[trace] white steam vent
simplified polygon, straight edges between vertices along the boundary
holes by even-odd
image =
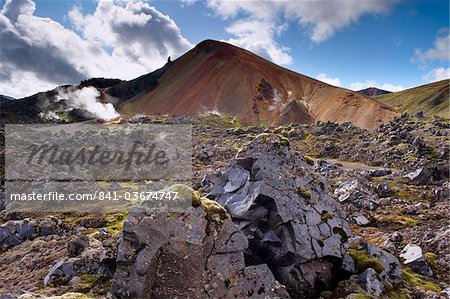
[[[100,95],[100,92],[96,88],[92,87],[85,87],[81,89],[70,90],[72,89],[61,89],[56,97],[58,101],[63,100],[67,100],[67,105],[73,108],[82,110],[84,112],[89,116],[94,117],[101,120],[110,120],[119,117],[120,115],[115,109],[111,103],[102,103],[97,101],[97,99]]]

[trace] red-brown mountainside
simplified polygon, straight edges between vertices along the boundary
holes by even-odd
[[[371,129],[391,120],[399,114],[382,103],[350,90],[335,87],[276,65],[246,50],[221,42],[207,40],[199,44],[193,49],[175,61],[170,61],[161,69],[133,80],[119,84],[107,89],[107,93],[121,100],[120,108],[125,113],[144,113],[153,114],[158,113],[176,115],[186,114],[193,115],[211,112],[236,116],[244,123],[263,124],[280,124],[292,122],[309,123],[319,121],[350,122],[361,127]]]

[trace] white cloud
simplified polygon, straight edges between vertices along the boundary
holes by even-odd
[[[407,88],[400,85],[397,85],[386,83],[382,85],[381,86],[380,90],[381,89],[394,92],[401,91],[407,89]]]
[[[147,3],[141,2],[127,2],[125,6],[120,6],[109,0],[100,0],[96,10],[93,14],[83,15],[76,7],[69,12],[69,16],[76,27],[88,41],[101,43],[104,46],[112,47],[114,49],[112,55],[131,62],[132,61],[144,66],[148,69],[154,69],[161,66],[171,54],[175,58],[189,49],[193,46],[181,35],[180,30],[172,19],[168,16],[161,13]]]
[[[53,82],[49,82],[43,79],[38,77],[38,75],[32,72],[23,71],[19,70],[19,71],[10,72],[8,80],[0,80],[0,94],[8,95],[15,98],[19,98],[39,92],[50,90],[55,88],[57,84]],[[0,78],[2,75],[0,72]]]
[[[228,42],[256,53],[267,59],[271,60],[279,64],[288,64],[292,63],[292,57],[288,54],[289,48],[283,47],[281,46],[275,41],[274,36],[278,34],[285,29],[282,25],[275,28],[271,28],[270,25],[265,22],[256,20],[241,20],[234,23],[226,29],[226,31],[238,37],[232,38],[226,41]]]
[[[276,38],[282,31],[287,29],[287,24],[294,23],[305,29],[311,40],[315,43],[319,43],[329,38],[338,31],[358,21],[365,14],[379,14],[386,13],[399,0],[383,0],[375,1],[371,0],[351,1],[342,0],[330,1],[279,1],[275,0],[261,1],[252,0],[240,1],[207,0],[206,5],[218,16],[224,19],[232,20],[232,24],[228,27],[226,31],[236,36],[227,41],[267,57],[278,64],[289,64],[293,59],[288,55],[288,50],[276,42]],[[259,30],[235,30],[236,26],[240,27],[248,23],[260,25]]]
[[[450,68],[438,67],[440,68],[435,68],[433,69],[425,75],[423,77],[424,80],[428,82],[432,82],[439,81],[450,78]]]
[[[34,16],[35,4],[30,0],[11,1],[6,2],[1,11],[0,18],[0,93],[17,97],[21,97],[62,84],[75,84],[86,78],[99,76],[104,77],[118,77],[124,79],[130,79],[160,67],[166,62],[168,56],[176,57],[193,46],[182,36],[178,27],[171,18],[161,13],[146,3],[137,1],[120,3],[106,0],[99,0],[94,14],[83,15],[76,7],[68,13],[76,32],[50,19]]]
[[[413,59],[414,62],[424,63],[428,61],[435,61],[437,60],[446,61],[450,60],[450,32],[448,28],[442,28],[439,32],[434,42],[434,47],[424,51],[420,49],[416,49]]]
[[[342,86],[341,80],[337,77],[335,78],[329,77],[327,74],[323,73],[319,73],[316,78],[321,81],[335,86]]]
[[[351,1],[344,0],[340,1],[285,1],[284,12],[285,16],[296,21],[302,26],[308,29],[311,40],[316,43],[320,43],[334,35],[337,31],[347,27],[356,22],[364,15],[369,14],[380,14],[387,13],[398,0],[388,0],[374,1],[370,0],[362,1]]]
[[[5,4],[0,12],[6,16],[8,18],[13,21],[16,21],[19,15],[32,15],[34,12],[36,7],[34,2],[30,0],[6,0]]]
[[[374,80],[368,80],[365,82],[361,82],[357,81],[350,84],[350,89],[357,91],[371,87],[375,87],[376,88],[393,92],[400,91],[406,89],[406,88],[400,85],[391,84],[387,83],[381,84]]]

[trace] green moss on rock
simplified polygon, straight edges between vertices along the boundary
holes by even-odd
[[[436,284],[428,280],[424,277],[418,274],[414,273],[408,268],[405,268],[401,270],[405,281],[406,282],[412,286],[421,288],[421,289],[430,291],[435,292],[439,292],[441,291],[440,287]]]
[[[334,216],[333,214],[328,211],[324,210],[321,213],[321,221],[323,222],[327,222],[328,220],[333,218]]]
[[[314,161],[313,158],[309,157],[311,156],[305,155],[304,158],[307,164],[312,166],[314,165]]]
[[[201,198],[201,204],[205,211],[208,217],[212,216],[214,214],[219,214],[224,215],[226,212],[225,208],[221,206],[221,205],[214,201],[210,200],[206,198]]]
[[[306,188],[307,187],[301,186],[303,187],[299,187],[297,191],[298,191],[298,194],[302,196],[304,198],[308,200],[311,199],[311,191]]]
[[[77,286],[83,289],[90,289],[94,287],[97,283],[98,278],[97,277],[95,274],[81,274],[80,277],[80,282]]]
[[[434,262],[438,257],[437,255],[431,252],[426,252],[424,255],[426,259],[430,262]]]
[[[323,298],[332,298],[333,294],[331,291],[324,291],[320,293],[320,297]]]
[[[370,257],[366,251],[364,250],[349,249],[348,252],[355,262],[357,268],[359,272],[362,272],[368,268],[373,268],[377,273],[381,273],[384,269],[384,268],[381,262],[377,259],[373,257]]]

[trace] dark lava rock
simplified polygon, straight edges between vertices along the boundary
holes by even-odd
[[[70,258],[71,257],[75,257],[79,255],[82,252],[89,246],[89,237],[84,235],[79,237],[75,239],[70,241],[67,245],[67,250]]]
[[[370,176],[373,177],[381,177],[386,176],[393,173],[392,172],[392,171],[388,169],[376,169],[378,170],[374,170],[370,172]]]
[[[6,249],[18,245],[27,240],[32,240],[40,236],[44,236],[56,234],[60,233],[62,230],[62,222],[58,217],[48,216],[38,221],[33,219],[15,220],[11,220],[7,222],[0,226],[0,248]]]
[[[308,297],[315,296],[325,287],[329,287],[333,278],[333,269],[341,266],[345,254],[344,243],[352,235],[344,215],[338,203],[329,196],[326,185],[306,162],[304,158],[299,152],[293,151],[283,139],[275,135],[263,134],[254,140],[238,153],[235,159],[225,171],[215,179],[212,189],[208,196],[225,207],[248,240],[249,245],[245,252],[246,264],[256,265],[267,264],[277,280],[285,286],[292,297]]]
[[[101,269],[107,265],[101,265],[99,256],[101,247],[101,242],[92,237],[87,237],[89,240],[74,240],[74,242],[82,243],[87,246],[75,257],[64,258],[56,262],[56,264],[52,267],[47,275],[44,279],[44,286],[57,285],[65,285],[74,277],[84,274],[97,274],[100,272],[108,272]],[[73,254],[74,253],[71,248],[69,252]]]
[[[370,219],[369,221],[365,216],[361,215],[356,215],[358,216],[354,216],[353,219],[355,220],[356,224],[358,224],[360,226],[366,226],[370,223]]]
[[[38,222],[30,219],[26,219],[24,220],[11,220],[0,226],[0,246],[4,248],[9,248],[18,245],[23,242],[27,240],[32,240],[39,236]]]
[[[426,260],[423,254],[421,247],[413,244],[407,244],[400,254],[400,256],[404,261],[405,265],[407,265],[415,272],[421,275],[426,276],[432,276],[433,272]]]
[[[376,194],[374,194],[369,190],[355,178],[340,183],[334,191],[334,195],[336,195],[341,203],[349,202],[352,210],[374,210],[378,208],[380,204]]]
[[[0,192],[0,211],[4,210],[5,208],[5,194],[4,192]]]
[[[363,273],[359,275],[358,280],[358,282],[366,292],[378,298],[380,296],[384,289],[384,285],[382,281],[374,269],[370,268],[367,268]]]
[[[380,261],[383,266],[384,270],[379,274],[381,278],[389,282],[393,285],[397,285],[403,282],[403,278],[402,274],[401,267],[399,260],[393,255],[375,245],[368,243],[366,248],[367,252],[370,257],[374,257]]]
[[[393,196],[395,193],[389,186],[386,182],[385,182],[378,184],[376,187],[375,192],[379,197],[383,198]]]
[[[124,228],[117,255],[117,269],[115,273],[111,290],[113,298],[241,298],[245,297],[258,298],[274,297],[285,298],[289,297],[283,286],[276,281],[267,265],[263,264],[245,266],[244,251],[248,246],[248,241],[221,206],[207,199],[203,199],[201,205],[196,208],[192,207],[181,212],[157,212],[144,205],[135,207],[130,213],[124,224]]]
[[[443,181],[448,181],[450,174],[450,165],[447,161],[442,163],[438,163],[434,165],[419,168],[412,172],[406,174],[405,177],[409,179],[411,184],[420,185],[428,185],[434,183],[439,183]]]

